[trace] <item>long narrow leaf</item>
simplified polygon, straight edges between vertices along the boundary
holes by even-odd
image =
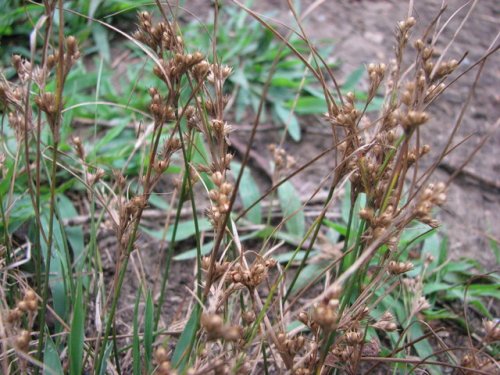
[[[64,374],[59,355],[57,348],[54,343],[51,337],[47,335],[46,339],[43,359],[44,363],[44,367],[43,374],[46,375],[60,374],[60,375]]]
[[[260,195],[259,189],[248,168],[246,168],[243,173],[238,193],[239,193],[244,208],[248,207],[255,201],[259,199]],[[254,206],[251,210],[249,210],[246,216],[252,222],[256,224],[260,224],[262,219],[262,212],[260,203]],[[240,172],[241,164],[237,162],[231,162],[231,169],[236,177]]]
[[[139,313],[138,309],[140,300],[140,290],[138,290],[134,308],[133,330],[132,345],[133,372],[133,375],[141,375],[141,363],[140,348],[139,325],[138,319]]]
[[[145,358],[145,362],[146,362],[145,366],[149,372],[150,366],[151,366],[153,338],[154,316],[154,309],[152,297],[150,291],[148,291],[146,301],[145,313],[144,322],[144,338]]]
[[[199,316],[198,308],[195,308],[192,312],[190,317],[183,331],[175,348],[174,352],[172,356],[172,365],[176,368],[182,373],[186,366],[191,350],[190,344],[198,328]]]
[[[288,181],[278,187],[278,194],[281,207],[284,216],[287,220],[285,224],[288,232],[298,237],[303,237],[305,233],[305,216],[302,207],[300,198],[298,193],[291,183]]]
[[[70,369],[70,375],[78,375],[82,374],[83,360],[84,329],[84,320],[85,314],[83,306],[82,285],[81,281],[79,281],[77,287],[77,291],[75,299],[71,328],[69,336]]]

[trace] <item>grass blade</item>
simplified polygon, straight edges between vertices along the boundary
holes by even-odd
[[[249,207],[253,202],[257,201],[260,197],[260,192],[258,187],[248,168],[246,168],[243,173],[239,190],[239,194],[245,209]],[[260,224],[262,220],[262,211],[260,203],[249,210],[246,216],[250,221],[256,224]],[[231,168],[235,176],[239,175],[241,168],[241,164],[237,162],[231,162]]]
[[[146,368],[148,373],[150,369],[152,357],[153,345],[154,312],[153,302],[150,290],[148,291],[146,301],[145,313],[144,322],[144,343]]]
[[[54,343],[51,337],[49,335],[45,341],[44,358],[44,364],[43,375],[64,374],[59,355],[57,348]]]
[[[278,187],[278,194],[283,216],[288,219],[285,224],[288,232],[298,237],[303,237],[305,233],[305,216],[302,207],[300,198],[298,193],[292,184],[288,181]]]
[[[141,366],[140,345],[139,328],[138,319],[139,313],[138,309],[140,300],[140,290],[138,290],[134,308],[133,330],[132,347],[133,371],[133,375],[141,375]]]
[[[181,374],[186,367],[192,348],[190,344],[193,340],[198,328],[199,318],[199,308],[197,305],[191,314],[191,315],[183,331],[175,348],[174,352],[172,356],[172,363],[174,368],[178,369]]]
[[[82,374],[83,362],[82,364],[83,356],[84,332],[84,320],[85,314],[83,306],[82,285],[80,280],[77,286],[77,291],[75,299],[71,329],[69,336],[70,369],[70,375],[78,375]]]

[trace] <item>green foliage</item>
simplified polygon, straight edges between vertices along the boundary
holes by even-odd
[[[46,341],[45,345],[44,354],[44,375],[56,375],[63,374],[63,370],[58,351],[56,346],[53,341],[51,337],[49,336]]]
[[[252,176],[250,171],[247,167],[243,173],[240,185],[239,194],[245,209],[249,208],[252,204],[260,198],[261,192],[260,192],[256,182]],[[248,220],[249,220],[255,224],[260,224],[262,219],[262,211],[260,203],[258,203],[248,211],[247,216]],[[231,162],[231,168],[233,171],[235,178],[240,172],[241,164],[237,162]]]
[[[250,110],[257,111],[271,69],[276,61],[275,70],[270,79],[270,85],[266,99],[266,110],[262,118],[263,122],[268,121],[269,115],[275,123],[285,125],[291,138],[296,141],[301,140],[301,132],[299,122],[294,112],[300,113],[321,114],[325,112],[324,99],[315,98],[311,93],[312,86],[314,81],[310,72],[304,69],[304,63],[288,48],[283,48],[283,44],[275,38],[272,32],[261,25],[248,15],[245,11],[230,7],[222,7],[219,16],[218,33],[216,42],[218,58],[222,63],[233,67],[234,73],[228,77],[227,90],[235,95],[234,111],[236,122],[240,123],[248,114]],[[190,39],[198,49],[210,54],[212,41],[211,37],[214,27],[210,23],[206,25],[194,24],[185,29],[185,37]],[[294,34],[288,39],[291,46],[302,53],[308,53],[307,44]],[[322,100],[323,106],[316,108],[308,105],[307,101],[315,99]],[[325,42],[321,49],[326,57],[333,49]],[[293,104],[298,96],[298,101],[295,109]]]
[[[86,51],[97,51],[106,61],[110,62],[110,39],[111,35],[106,28],[70,11],[76,11],[85,16],[97,19],[118,27],[130,27],[135,19],[135,10],[140,6],[149,5],[150,1],[142,0],[66,0],[63,8],[70,10],[65,12],[65,35],[75,35],[80,42],[91,41],[92,47]],[[12,54],[20,54],[26,57],[30,57],[29,37],[37,21],[45,14],[41,5],[21,0],[7,0],[2,3],[2,11],[0,15],[0,53],[1,59],[0,64],[7,65]],[[58,11],[55,11],[53,20],[55,27],[59,25]],[[8,77],[14,72],[9,69]]]
[[[278,187],[278,195],[283,216],[286,220],[285,225],[289,233],[297,238],[302,238],[305,233],[305,218],[300,197],[297,191],[291,183],[287,181]]]

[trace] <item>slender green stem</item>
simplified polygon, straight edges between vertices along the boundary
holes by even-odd
[[[57,167],[58,144],[57,140],[54,140],[52,160],[51,185],[50,188],[50,207],[47,240],[47,252],[46,256],[44,282],[42,293],[42,305],[39,314],[39,323],[40,331],[37,352],[37,358],[41,358],[44,343],[45,333],[45,320],[48,301],[48,295],[50,274],[53,242],[53,235],[55,204],[56,177]]]

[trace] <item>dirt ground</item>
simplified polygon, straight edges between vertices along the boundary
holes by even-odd
[[[500,60],[497,53],[485,65],[469,106],[452,144],[457,144],[466,138],[471,137],[441,163],[434,177],[436,181],[447,181],[476,148],[486,135],[490,135],[489,139],[462,172],[455,176],[450,186],[447,203],[440,215],[445,233],[449,236],[450,252],[454,257],[465,256],[473,257],[489,267],[494,266],[494,257],[489,244],[491,239],[498,241],[500,237],[500,155],[497,151],[500,141],[499,121],[500,109],[500,96],[498,90],[500,82]],[[334,56],[342,62],[336,76],[341,80],[364,63],[389,61],[393,58],[394,32],[396,22],[408,16],[408,1],[370,0],[342,1],[302,1],[302,12],[310,5],[316,5],[314,11],[304,22],[306,31],[311,39],[329,38],[335,43]],[[492,43],[498,46],[498,40],[494,41],[500,30],[500,4],[495,0],[481,0],[476,2],[468,20],[447,52],[447,57],[459,59],[467,52],[460,71],[464,71],[480,58]],[[475,69],[453,85],[430,109],[433,120],[423,128],[421,136],[424,143],[430,144],[433,151],[428,159],[429,166],[434,162],[445,144],[467,98],[472,84],[477,73]],[[310,159],[320,151],[331,145],[331,140],[327,137],[325,124],[318,119],[303,125],[304,137],[298,145],[289,139],[284,147],[298,159],[298,165]],[[468,2],[464,0],[450,0],[441,20],[441,24],[459,9],[456,15],[444,30],[436,49],[442,52],[471,7],[459,8]],[[436,0],[415,0],[412,15],[418,20],[413,35],[419,35],[439,11],[443,2]],[[254,1],[251,8],[263,14],[273,13],[275,20],[288,25],[294,24],[286,1],[282,0]],[[312,190],[327,173],[328,167],[322,162],[309,169],[296,184],[304,198],[309,196]],[[200,1],[192,1],[187,8],[202,19],[206,19],[206,7],[200,6]],[[279,135],[267,132],[260,140],[265,139],[264,143],[279,140]],[[256,142],[256,148],[261,152],[265,152],[265,144]],[[235,138],[242,138],[246,135],[236,132]]]

